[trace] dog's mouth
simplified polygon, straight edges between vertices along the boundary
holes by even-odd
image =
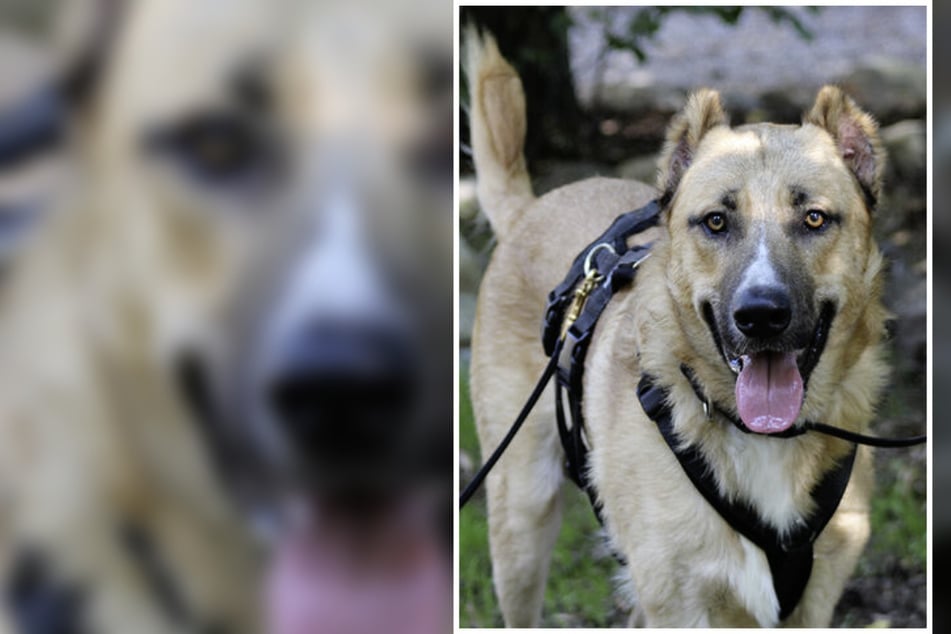
[[[833,302],[824,302],[808,343],[805,347],[791,348],[787,346],[766,347],[743,354],[732,354],[723,343],[711,305],[707,302],[703,307],[703,316],[727,365],[736,376],[735,389],[736,409],[743,424],[751,431],[763,434],[781,433],[794,425],[801,411],[809,378],[817,365],[824,350],[830,327],[836,312]]]
[[[413,633],[445,631],[444,616],[438,607],[447,604],[448,568],[437,522],[439,489],[413,470],[418,466],[405,464],[411,458],[403,457],[402,473],[396,473],[381,451],[371,452],[372,463],[360,462],[348,443],[332,445],[338,455],[328,472],[319,472],[326,482],[321,484],[289,464],[273,466],[242,430],[243,426],[222,410],[211,388],[210,370],[196,353],[183,354],[176,369],[177,379],[221,475],[250,520],[255,533],[269,546],[269,558],[265,605],[269,631],[276,634],[325,631],[381,631]],[[306,462],[325,461],[334,456],[307,454]],[[361,469],[343,470],[351,462],[357,462]],[[391,627],[393,618],[401,624]]]
[[[277,634],[326,631],[383,631],[403,633],[436,633],[445,627],[440,606],[446,603],[449,569],[431,521],[430,504],[421,496],[388,500],[366,499],[363,513],[355,509],[353,500],[348,500],[342,513],[326,500],[307,500],[283,529],[284,535],[275,545],[268,571],[266,593],[267,631]]]

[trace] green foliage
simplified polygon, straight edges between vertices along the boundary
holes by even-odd
[[[715,17],[729,25],[736,25],[744,13],[751,9],[765,13],[776,24],[789,24],[805,41],[812,41],[812,34],[793,11],[780,7],[747,7],[709,6],[677,7],[673,6],[644,7],[628,16],[627,23],[618,29],[613,28],[612,21],[617,14],[613,11],[602,9],[592,9],[591,14],[593,18],[602,24],[608,48],[615,50],[629,50],[643,63],[648,58],[643,43],[654,38],[665,20],[674,13],[683,13],[700,16],[707,15]],[[812,7],[809,11],[816,12],[818,8]]]
[[[484,501],[484,497],[473,500],[459,515],[459,532],[460,626],[465,627],[498,627],[502,625],[501,615],[497,609],[492,580],[487,536],[488,532]]]
[[[926,499],[923,480],[915,476],[920,471],[901,458],[892,458],[886,464],[877,493],[872,497],[871,514],[871,537],[869,549],[875,560],[898,559],[904,567],[924,569],[927,556],[927,538]]]

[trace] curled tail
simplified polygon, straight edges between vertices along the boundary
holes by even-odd
[[[517,219],[521,210],[534,199],[523,151],[526,129],[525,98],[521,81],[515,69],[501,56],[495,39],[489,34],[480,34],[474,24],[466,28],[465,65],[469,84],[471,141],[477,175],[477,191],[480,204],[498,238],[504,239]]]

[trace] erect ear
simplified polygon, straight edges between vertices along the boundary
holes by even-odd
[[[42,153],[60,146],[65,138],[65,130],[69,118],[82,110],[91,99],[96,89],[125,4],[124,0],[89,0],[85,2],[76,1],[63,4],[56,19],[54,48],[61,49],[62,67],[48,84],[39,87],[25,97],[0,111],[0,170],[11,169]]]
[[[702,89],[691,94],[683,110],[675,116],[668,128],[666,142],[660,158],[657,185],[667,199],[676,189],[684,173],[692,162],[696,150],[703,136],[713,128],[728,125],[728,119],[722,105],[719,93],[710,89]]]
[[[824,86],[817,95],[816,101],[809,113],[805,115],[804,122],[823,128],[831,135],[844,162],[857,179],[870,209],[874,207],[880,197],[885,159],[885,152],[878,135],[878,125],[871,115],[860,109],[851,98],[836,86]]]

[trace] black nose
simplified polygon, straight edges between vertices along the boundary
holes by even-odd
[[[394,328],[384,324],[338,323],[320,323],[296,337],[281,358],[267,388],[277,420],[299,451],[325,463],[355,455],[366,455],[385,450],[399,433],[413,401],[413,364],[406,338]]]
[[[757,286],[744,291],[739,297],[733,314],[734,322],[739,330],[749,338],[766,338],[778,336],[784,332],[790,323],[792,314],[790,298],[786,289],[778,286]]]

